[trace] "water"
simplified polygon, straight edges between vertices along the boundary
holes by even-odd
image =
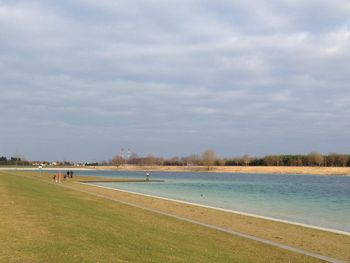
[[[196,173],[181,173],[151,172],[151,179],[164,179],[162,183],[96,183],[98,185],[179,200],[244,212],[285,220],[343,231],[350,232],[350,177],[340,176],[294,175],[250,174]],[[87,176],[96,176],[130,178],[145,178],[144,172],[98,171],[77,171],[76,174]]]

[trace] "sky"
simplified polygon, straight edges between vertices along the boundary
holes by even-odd
[[[108,160],[128,148],[140,155],[173,156],[184,156],[211,148],[222,158],[245,155],[260,156],[271,154],[322,152],[350,153],[350,0],[248,0],[244,1],[230,0],[55,0],[32,1],[0,0],[0,155],[10,156],[17,153],[30,160],[54,160],[97,161]]]

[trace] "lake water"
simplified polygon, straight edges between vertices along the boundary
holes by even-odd
[[[147,194],[221,208],[239,211],[269,217],[338,230],[350,232],[350,177],[340,176],[294,175],[252,174],[206,173],[181,173],[151,172],[151,179],[161,179],[165,182],[155,183],[95,183],[101,186]],[[87,176],[97,176],[127,178],[145,178],[144,172],[98,171],[75,171],[76,174]]]

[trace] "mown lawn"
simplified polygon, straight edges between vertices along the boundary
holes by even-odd
[[[230,235],[154,213],[63,188],[37,179],[28,177],[25,173],[0,172],[0,262],[173,262],[318,262],[317,260]]]

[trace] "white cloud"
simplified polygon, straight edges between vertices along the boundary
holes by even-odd
[[[337,143],[322,144],[321,149],[305,149],[299,144],[300,152],[313,150],[336,151],[346,146],[343,139],[350,121],[346,98],[350,97],[349,82],[350,63],[349,2],[344,0],[324,1],[192,1],[78,1],[3,1],[0,5],[0,93],[0,110],[7,111],[6,128],[0,128],[0,133],[4,138],[16,133],[19,143],[23,134],[36,133],[40,139],[59,150],[62,142],[77,139],[76,148],[83,142],[89,141],[93,147],[102,148],[101,137],[111,145],[106,150],[87,157],[85,147],[79,158],[100,158],[103,154],[108,155],[119,145],[136,142],[133,147],[147,153],[147,144],[142,141],[150,141],[159,154],[184,154],[202,149],[205,143],[212,145],[216,142],[218,151],[223,155],[239,154],[245,150],[243,144],[230,153],[226,140],[235,141],[236,135],[255,142],[257,150],[260,142],[253,139],[263,135],[267,141],[288,136],[292,149],[300,139],[307,141],[313,132],[338,138]],[[165,142],[180,140],[175,134],[183,134],[183,151],[175,143],[169,148]],[[29,143],[24,150],[36,158],[43,158]],[[54,129],[69,129],[66,136]],[[293,137],[294,127],[298,127],[298,136]],[[15,146],[6,143],[6,152]],[[274,146],[273,152],[281,150]],[[251,153],[260,154],[252,148]],[[93,137],[98,128],[98,137]]]

